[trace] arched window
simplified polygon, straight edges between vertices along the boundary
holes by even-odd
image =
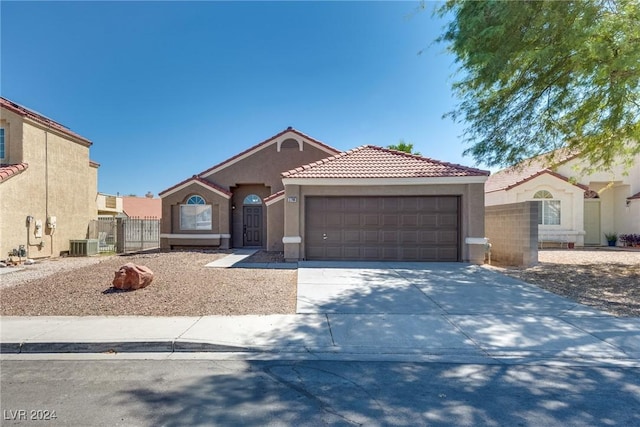
[[[254,194],[249,194],[251,195],[246,196],[243,202],[244,205],[261,205],[262,203],[262,199],[258,196]]]
[[[204,198],[198,195],[193,195],[187,200],[186,204],[189,205],[202,205],[206,204]]]
[[[538,216],[538,225],[561,225],[561,204],[560,200],[554,200],[552,194],[546,190],[540,190],[535,193],[533,197],[539,203]]]
[[[180,206],[180,230],[212,230],[212,206],[206,203],[205,199],[199,195],[193,195],[185,202],[187,203]]]

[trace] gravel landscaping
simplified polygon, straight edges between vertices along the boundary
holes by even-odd
[[[226,255],[226,253],[206,251],[175,252],[139,254],[127,256],[104,256],[85,258],[61,258],[41,261],[20,271],[2,269],[0,276],[0,315],[135,315],[180,316],[262,314],[294,314],[296,306],[296,270],[235,268],[228,269],[206,268],[206,264]],[[543,250],[539,252],[539,265],[527,269],[495,266],[489,267],[504,274],[515,277],[586,305],[620,316],[640,317],[640,251],[600,250],[577,250]],[[135,291],[116,291],[110,286],[116,270],[128,261],[149,267],[156,275],[150,287]],[[275,263],[283,261],[281,253],[259,252],[244,262]]]
[[[0,275],[0,314],[25,316],[78,315],[130,315],[175,316],[267,314],[295,314],[297,274],[295,270],[233,269],[207,268],[206,264],[226,255],[224,252],[181,252],[153,253],[124,256],[105,256],[86,258],[62,258],[39,262],[20,271]],[[154,273],[154,281],[146,288],[134,291],[116,291],[111,284],[115,271],[127,262],[148,266]]]
[[[640,250],[630,248],[626,250],[600,248],[596,249],[548,250],[539,250],[539,265],[530,268],[494,267],[505,274],[535,285],[583,304],[622,317],[640,317]]]

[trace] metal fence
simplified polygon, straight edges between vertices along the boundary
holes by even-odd
[[[160,220],[156,218],[131,218],[99,217],[97,220],[93,220],[89,227],[89,238],[98,239],[98,252],[111,252],[122,253],[159,248],[160,244]]]

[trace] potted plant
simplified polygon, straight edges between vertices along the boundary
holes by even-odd
[[[617,233],[613,232],[611,233],[604,233],[606,239],[608,243],[608,246],[612,247],[616,246],[617,240],[618,240],[618,236]]]

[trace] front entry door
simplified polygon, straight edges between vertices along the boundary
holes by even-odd
[[[584,200],[584,229],[586,233],[584,239],[585,245],[600,245],[602,238],[601,230],[600,201],[596,199],[597,200]]]
[[[262,206],[243,206],[243,246],[255,246],[262,247]]]

